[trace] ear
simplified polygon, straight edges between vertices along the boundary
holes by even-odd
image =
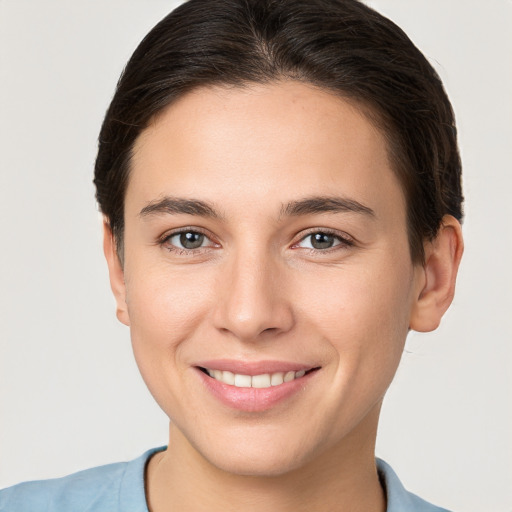
[[[428,332],[434,330],[439,326],[442,317],[453,300],[458,269],[463,252],[463,241],[460,223],[452,215],[444,215],[438,236],[432,242],[428,242],[425,246],[425,263],[421,270],[418,288],[410,319],[410,328],[420,332]]]
[[[118,255],[114,237],[108,221],[104,221],[103,226],[103,248],[108,267],[111,287],[115,298],[117,307],[116,314],[119,321],[128,326],[130,325],[128,310],[126,300],[126,287],[124,277],[124,271],[120,259]]]

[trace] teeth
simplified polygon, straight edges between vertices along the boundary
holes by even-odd
[[[284,381],[284,373],[276,373],[271,375],[271,386],[276,386],[282,384]]]
[[[234,373],[227,371],[223,371],[225,372],[220,371],[221,378],[217,380],[220,380],[225,383],[231,385],[235,385],[235,374],[232,374]]]
[[[260,375],[252,376],[251,381],[252,387],[257,388],[267,388],[271,386],[271,378],[270,374],[264,374]]]
[[[295,379],[295,372],[291,371],[289,372],[287,372],[284,376],[284,382],[289,382]]]
[[[296,372],[292,371],[286,372],[279,372],[271,374],[263,374],[252,376],[241,374],[235,374],[231,372],[218,370],[206,369],[209,376],[219,381],[229,385],[233,385],[237,387],[242,387],[247,388],[251,387],[256,388],[268,388],[272,386],[277,386],[284,383],[293,381],[295,379],[303,377],[307,371],[301,370]]]
[[[234,385],[237,387],[251,387],[251,383],[252,379],[251,376],[239,374],[235,374],[234,377]]]

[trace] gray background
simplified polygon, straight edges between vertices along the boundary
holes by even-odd
[[[101,248],[101,230],[91,180],[98,130],[120,71],[141,37],[178,2],[159,0],[0,0],[0,488],[23,480],[59,476],[94,465],[136,457],[147,448],[167,443],[167,420],[148,394],[132,359],[128,330],[116,321]],[[512,446],[511,368],[512,358],[512,231],[511,170],[512,152],[512,2],[508,0],[376,0],[369,3],[401,25],[441,74],[456,111],[465,172],[466,220],[464,227],[466,249],[455,300],[438,331],[427,335],[411,334],[403,361],[384,406],[376,453],[392,464],[407,487],[430,500],[459,511],[512,511]]]

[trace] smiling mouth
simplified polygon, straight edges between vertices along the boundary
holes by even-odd
[[[228,371],[198,367],[201,371],[213,379],[228,385],[243,388],[269,388],[293,381],[301,378],[319,369],[319,367],[304,370],[283,372],[267,373],[256,375],[248,375],[235,373]]]

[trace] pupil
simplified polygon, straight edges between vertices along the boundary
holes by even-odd
[[[317,249],[324,249],[329,248],[333,246],[334,238],[333,236],[325,233],[315,233],[312,237],[312,246]]]
[[[180,242],[183,247],[187,249],[192,249],[199,248],[202,244],[204,240],[204,235],[200,233],[192,232],[187,232],[180,235]]]

